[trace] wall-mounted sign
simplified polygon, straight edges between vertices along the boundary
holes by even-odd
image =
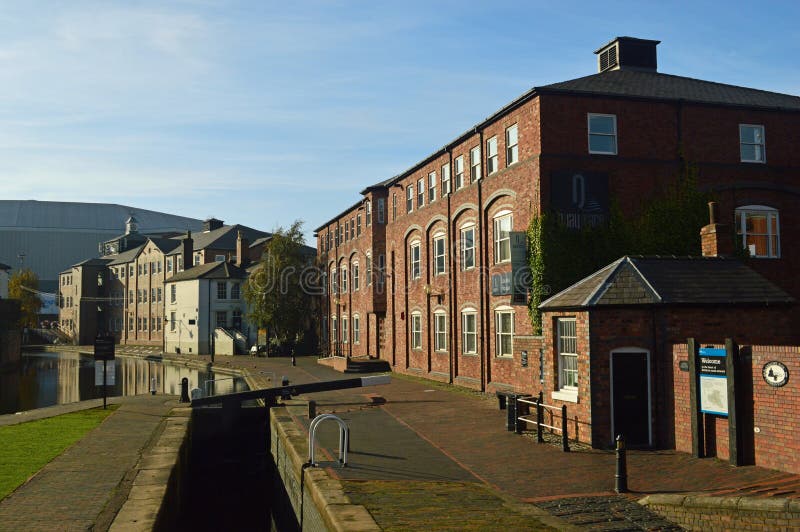
[[[532,282],[532,278],[530,274],[530,269],[527,257],[527,234],[523,231],[512,231],[510,234],[510,246],[512,269],[510,282],[511,286],[512,304],[527,304],[527,294],[530,289]]]
[[[770,361],[763,366],[762,375],[765,381],[770,385],[776,387],[783,387],[788,381],[789,375],[788,368],[782,363],[778,361]]]
[[[711,348],[699,348],[700,386],[700,400],[701,412],[725,416],[728,416],[728,394],[727,387],[726,354],[725,349]]]
[[[523,350],[522,352],[521,350],[521,366],[524,367],[528,367],[528,354],[527,350]]]
[[[556,171],[551,174],[551,207],[557,215],[560,222],[570,229],[580,229],[584,227],[594,227],[605,223],[608,218],[609,208],[608,175],[604,173],[577,171]]]
[[[491,293],[493,296],[506,295],[512,295],[512,286],[513,272],[506,272],[499,274],[493,274],[491,277]]]
[[[688,372],[689,370],[689,361],[687,360],[683,360],[679,361],[679,367],[680,371]]]

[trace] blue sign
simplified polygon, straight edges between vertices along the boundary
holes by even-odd
[[[728,392],[727,388],[726,353],[725,349],[713,348],[700,348],[698,360],[700,383],[700,410],[704,413],[726,416],[728,415]]]

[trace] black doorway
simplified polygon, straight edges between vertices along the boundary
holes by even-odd
[[[615,440],[618,434],[624,434],[627,445],[642,447],[651,445],[650,434],[649,367],[648,353],[642,351],[632,351],[630,352],[613,352],[611,362],[612,384],[612,435]]]

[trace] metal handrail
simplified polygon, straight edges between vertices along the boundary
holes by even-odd
[[[347,453],[349,446],[349,429],[343,420],[334,414],[321,414],[313,419],[309,428],[309,439],[308,444],[309,452],[307,464],[312,467],[319,466],[315,460],[315,447],[316,431],[322,421],[329,419],[336,421],[339,426],[339,461],[344,468],[347,463]]]

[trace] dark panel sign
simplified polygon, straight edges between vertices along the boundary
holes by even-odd
[[[551,207],[558,217],[559,221],[569,228],[578,230],[584,227],[593,227],[604,224],[608,220],[609,208],[608,175],[600,172],[566,171],[554,171],[551,175]]]
[[[726,376],[726,366],[725,362],[726,353],[724,349],[706,348],[700,348],[700,375],[709,375]]]
[[[113,360],[115,357],[115,341],[113,336],[100,336],[95,339],[94,348],[94,360]]]

